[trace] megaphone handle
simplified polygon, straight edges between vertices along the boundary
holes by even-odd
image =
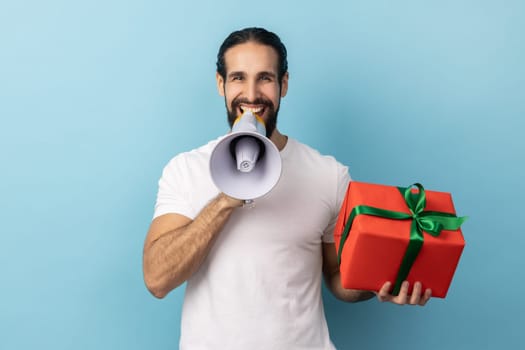
[[[255,203],[253,199],[252,201],[251,199],[249,200],[244,200],[243,207],[244,208],[253,208],[255,207]]]

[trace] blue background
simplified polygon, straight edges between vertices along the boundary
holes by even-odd
[[[141,266],[142,245],[151,217],[161,170],[171,157],[227,132],[224,104],[215,89],[215,56],[221,41],[233,30],[252,25],[264,26],[278,33],[289,49],[290,90],[281,107],[279,130],[347,163],[355,180],[406,186],[418,180],[432,189],[452,192],[459,215],[471,216],[462,228],[467,242],[447,299],[433,299],[425,308],[403,307],[373,301],[346,305],[325,292],[326,312],[333,339],[339,349],[489,349],[521,347],[524,320],[523,225],[519,224],[525,191],[522,179],[525,157],[524,124],[525,108],[525,6],[523,1],[393,1],[261,2],[231,1],[0,1],[0,349],[177,349],[183,287],[161,300],[154,299],[143,286]]]

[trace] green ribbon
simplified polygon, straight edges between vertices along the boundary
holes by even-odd
[[[439,236],[442,230],[457,230],[468,217],[458,217],[454,214],[450,213],[431,211],[424,211],[426,204],[426,196],[424,188],[421,184],[417,183],[409,187],[398,187],[408,207],[410,214],[402,212],[393,211],[364,205],[355,206],[350,213],[341,238],[338,251],[338,263],[341,264],[341,256],[344,245],[347,239],[354,219],[357,215],[369,215],[398,220],[412,220],[409,243],[398,272],[393,290],[391,295],[398,295],[402,282],[406,279],[415,260],[419,253],[424,241],[423,231],[435,237]],[[420,192],[414,193],[410,190],[414,185],[418,188]]]

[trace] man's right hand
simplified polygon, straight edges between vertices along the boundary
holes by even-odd
[[[223,193],[220,193],[217,198],[218,200],[223,201],[224,205],[228,208],[232,208],[239,207],[244,205],[244,200],[237,199],[229,196]]]

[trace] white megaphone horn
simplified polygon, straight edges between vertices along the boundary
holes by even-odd
[[[249,202],[268,193],[277,183],[281,174],[282,165],[279,151],[272,141],[265,136],[266,130],[262,120],[247,110],[243,115],[236,120],[232,128],[231,133],[224,137],[215,147],[211,155],[210,162],[211,176],[216,186],[224,193],[231,197]]]

